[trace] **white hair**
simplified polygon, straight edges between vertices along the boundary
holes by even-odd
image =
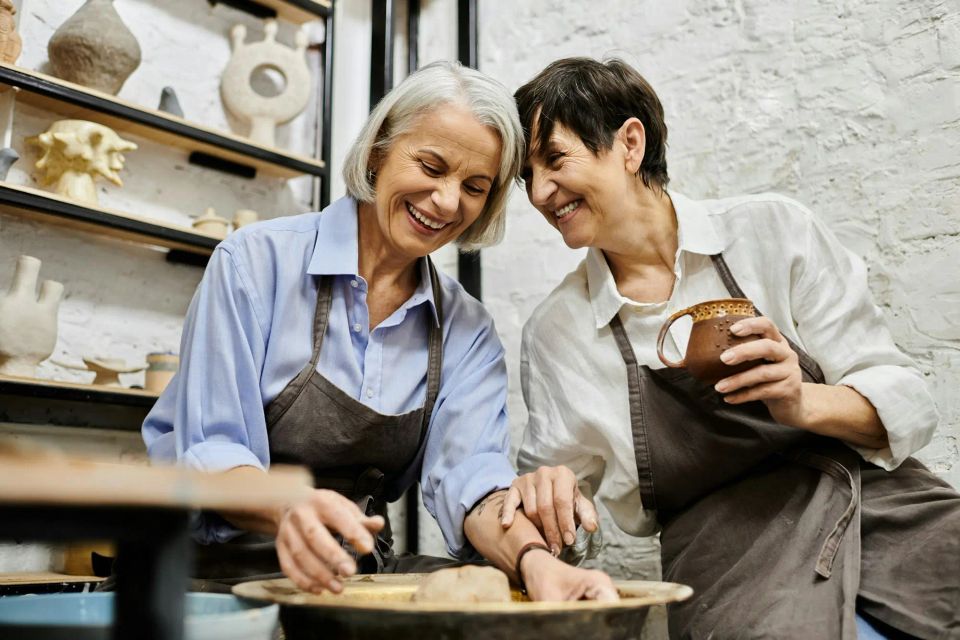
[[[372,203],[375,199],[374,177],[371,171],[371,156],[384,157],[395,140],[413,129],[419,117],[444,104],[455,104],[465,106],[480,123],[491,128],[497,133],[501,143],[501,154],[499,167],[484,208],[477,220],[461,234],[457,241],[463,250],[472,250],[498,243],[503,237],[505,222],[505,209],[511,184],[518,175],[524,158],[524,139],[514,99],[503,85],[490,77],[456,62],[438,61],[424,67],[409,76],[378,103],[347,154],[343,168],[343,176],[348,194],[361,202]]]

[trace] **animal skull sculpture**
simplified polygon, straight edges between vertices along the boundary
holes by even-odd
[[[119,186],[123,186],[118,172],[124,168],[123,152],[137,149],[137,144],[123,139],[111,129],[97,123],[81,120],[62,120],[53,123],[47,131],[27,141],[42,147],[43,155],[34,165],[43,172],[39,179],[44,186],[55,184],[56,193],[86,204],[99,205],[94,181],[98,175]]]

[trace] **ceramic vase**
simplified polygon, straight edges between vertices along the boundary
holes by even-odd
[[[62,283],[47,280],[42,283],[38,298],[36,290],[41,261],[31,256],[20,256],[15,269],[13,280],[8,292],[0,297],[0,374],[34,378],[37,365],[51,355],[56,345],[58,329],[57,325],[59,306],[63,291]]]
[[[16,23],[14,17],[16,10],[11,0],[0,0],[0,61],[10,64],[15,63],[21,53],[22,47],[22,41],[16,30]]]
[[[137,40],[116,11],[111,0],[88,0],[79,10],[58,28],[48,43],[48,54],[53,74],[59,78],[114,95],[118,93],[126,80],[141,63],[141,51]]]
[[[258,216],[257,212],[249,209],[238,209],[235,213],[233,221],[233,226],[235,230],[252,223],[258,221]]]

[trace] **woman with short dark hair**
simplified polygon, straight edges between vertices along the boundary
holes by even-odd
[[[574,58],[556,61],[515,93],[528,147],[523,174],[530,201],[571,248],[589,247],[587,257],[534,312],[523,331],[521,378],[529,418],[519,458],[521,470],[538,469],[516,480],[506,500],[505,523],[520,501],[547,532],[548,542],[569,542],[575,525],[556,496],[565,492],[568,505],[595,495],[623,530],[639,537],[660,533],[664,579],[692,585],[695,596],[668,609],[672,638],[857,638],[857,625],[870,623],[924,638],[952,637],[960,628],[960,495],[911,456],[931,439],[938,417],[920,371],[896,347],[869,292],[865,268],[806,207],[775,193],[697,202],[667,188],[666,131],[661,103],[648,83],[624,62]],[[657,352],[658,331],[673,313],[709,299],[750,298],[761,313],[730,325],[732,336],[757,338],[727,349],[720,357],[725,364],[760,363],[708,385],[683,369],[664,369]],[[685,352],[691,328],[675,325],[665,336],[666,356],[675,361]],[[555,500],[533,515],[529,507],[544,493]]]

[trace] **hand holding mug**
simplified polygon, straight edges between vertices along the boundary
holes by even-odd
[[[747,362],[755,363],[745,371],[721,379],[715,386],[718,392],[726,394],[724,400],[731,404],[740,404],[758,400],[764,402],[773,418],[781,424],[795,426],[804,425],[802,373],[797,355],[772,321],[767,316],[740,319],[729,328],[734,335],[741,337],[754,336],[753,340],[727,349],[719,356],[726,365],[735,366]]]

